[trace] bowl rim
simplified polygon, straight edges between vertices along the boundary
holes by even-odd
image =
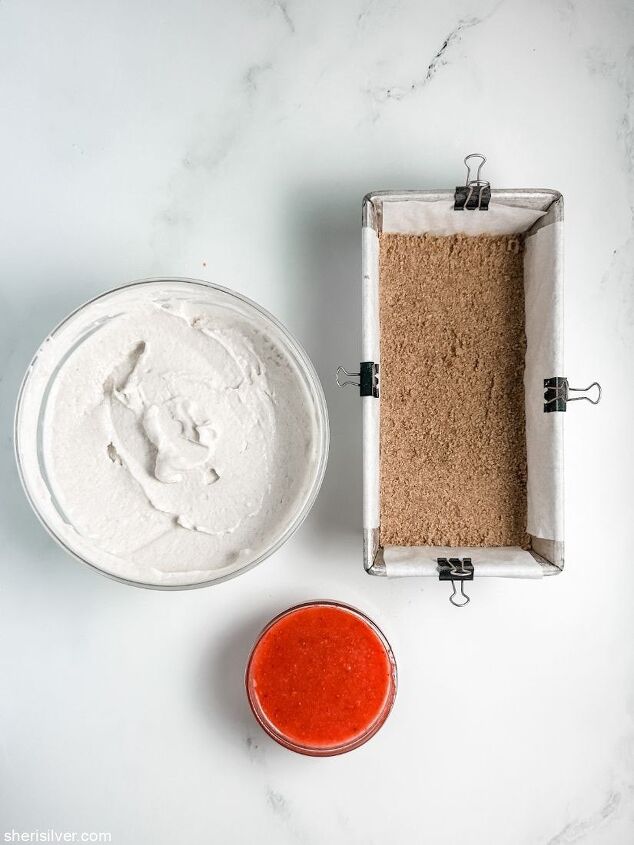
[[[250,298],[228,287],[204,280],[175,276],[171,277],[153,277],[131,281],[107,290],[83,302],[56,324],[39,345],[26,368],[17,396],[13,422],[13,438],[14,454],[21,485],[32,510],[49,535],[73,558],[103,576],[127,585],[145,589],[165,591],[178,591],[204,588],[228,581],[254,568],[278,551],[299,529],[312,509],[322,485],[328,461],[330,442],[330,432],[328,410],[322,385],[314,366],[303,346],[287,328],[269,311]],[[19,429],[23,399],[43,345],[58,332],[83,309],[111,295],[127,289],[163,283],[167,285],[177,283],[211,289],[238,301],[252,309],[277,329],[296,357],[315,399],[318,419],[319,458],[310,491],[302,506],[281,536],[267,549],[255,559],[233,571],[214,578],[190,584],[154,584],[125,578],[101,568],[72,549],[53,529],[40,511],[34,496],[29,489],[22,464]]]

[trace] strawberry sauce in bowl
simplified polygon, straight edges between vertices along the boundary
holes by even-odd
[[[264,629],[251,652],[246,673],[246,686],[250,705],[257,720],[266,732],[281,745],[294,751],[313,756],[331,756],[357,748],[373,736],[384,723],[392,708],[397,687],[396,664],[389,643],[376,625],[357,609],[335,601],[315,601],[293,607],[274,618]]]

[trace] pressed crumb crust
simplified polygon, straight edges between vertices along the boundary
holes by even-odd
[[[381,427],[381,516],[380,537],[382,545],[497,546],[527,546],[526,451],[523,373],[526,344],[524,321],[523,242],[521,236],[441,236],[386,234],[380,235]]]

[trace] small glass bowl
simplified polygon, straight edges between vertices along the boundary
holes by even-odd
[[[41,345],[27,369],[18,395],[14,425],[14,447],[20,479],[30,505],[47,531],[67,552],[99,573],[123,583],[150,589],[177,590],[205,587],[234,577],[256,566],[280,548],[298,529],[314,504],[325,473],[329,446],[329,431],[326,401],[319,379],[308,356],[299,343],[273,315],[251,300],[227,288],[204,281],[181,278],[137,280],[110,290],[81,305],[55,327]],[[53,524],[64,516],[57,506],[47,477],[42,448],[42,428],[46,404],[54,378],[68,355],[104,322],[117,316],[116,297],[122,292],[138,289],[140,296],[156,293],[160,296],[180,296],[223,307],[265,325],[272,339],[281,346],[295,366],[298,377],[303,381],[307,395],[311,397],[316,423],[316,459],[313,473],[303,500],[279,537],[259,555],[236,569],[201,582],[178,584],[156,584],[130,580],[101,568],[90,560],[90,555],[73,547],[59,535]],[[91,308],[91,320],[78,336],[73,327],[76,317]],[[60,344],[64,353],[57,361],[49,361],[52,342]]]
[[[245,683],[248,701],[256,720],[267,734],[279,744],[290,750],[307,756],[322,757],[336,756],[358,748],[372,738],[384,724],[392,709],[395,700],[397,688],[397,668],[395,658],[390,645],[384,634],[372,620],[356,608],[341,602],[330,600],[315,600],[296,605],[274,617],[265,627],[257,638],[250,654],[245,673]],[[384,650],[389,669],[385,699],[380,710],[364,728],[347,740],[327,745],[304,743],[290,737],[277,727],[266,714],[259,700],[254,677],[254,662],[257,657],[258,648],[268,633],[283,620],[299,612],[311,607],[334,608],[352,615],[369,629]]]

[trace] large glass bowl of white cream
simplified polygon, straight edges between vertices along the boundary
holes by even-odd
[[[68,552],[103,573],[133,585],[169,589],[205,586],[230,578],[258,564],[281,546],[301,524],[315,500],[325,472],[329,437],[326,403],[317,374],[302,347],[273,316],[253,302],[225,288],[189,279],[161,279],[136,282],[111,290],[79,307],[52,331],[39,348],[26,373],[18,399],[15,426],[15,449],[21,480],[32,507],[48,531]]]

